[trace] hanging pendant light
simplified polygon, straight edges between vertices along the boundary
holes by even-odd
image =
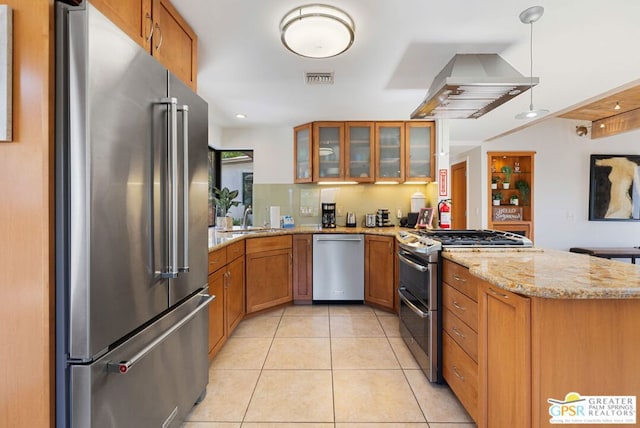
[[[516,119],[533,119],[549,113],[549,110],[545,109],[539,109],[535,110],[533,104],[533,27],[533,23],[540,19],[544,12],[544,8],[541,6],[533,6],[520,13],[519,18],[522,23],[526,24],[530,24],[530,76],[531,80],[530,85],[530,103],[529,110],[520,113],[515,116]]]

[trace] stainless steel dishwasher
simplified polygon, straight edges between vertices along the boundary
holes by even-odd
[[[364,234],[313,234],[313,301],[364,301]]]

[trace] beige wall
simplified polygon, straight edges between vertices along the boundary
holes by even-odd
[[[13,142],[0,144],[0,315],[0,427],[46,427],[52,425],[53,411],[52,401],[53,375],[52,343],[53,339],[53,231],[52,180],[53,168],[52,131],[52,83],[53,75],[52,48],[53,2],[49,0],[4,0],[13,10]]]

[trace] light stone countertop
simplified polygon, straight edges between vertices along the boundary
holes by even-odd
[[[229,230],[231,231],[217,230],[211,226],[209,229],[209,235],[208,242],[209,252],[222,248],[234,242],[249,238],[271,236],[287,235],[307,233],[316,234],[340,234],[344,233],[355,234],[384,235],[382,236],[395,236],[398,230],[405,229],[396,226],[388,227],[377,227],[373,228],[361,227],[349,227],[323,228],[319,226],[299,226],[292,228],[268,229],[250,229],[250,232],[239,230]]]
[[[640,266],[623,262],[563,251],[533,248],[528,250],[496,249],[449,249],[442,252],[443,257],[469,268],[470,273],[503,289],[524,295],[546,298],[563,299],[640,299]]]
[[[442,253],[443,257],[469,268],[470,273],[499,287],[523,295],[559,299],[640,299],[640,266],[628,263],[564,251],[537,248],[519,249],[445,249]],[[249,233],[241,231],[221,231],[209,228],[209,251],[213,251],[246,238],[312,233],[360,233],[372,235],[393,236],[403,228],[395,227],[368,228],[362,227],[345,227],[329,228],[298,226],[293,228],[256,230]]]

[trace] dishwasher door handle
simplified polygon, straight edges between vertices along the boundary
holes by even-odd
[[[317,236],[316,241],[331,242],[347,242],[349,241],[358,242],[362,241],[362,238],[358,237],[337,238],[330,238],[318,237]]]

